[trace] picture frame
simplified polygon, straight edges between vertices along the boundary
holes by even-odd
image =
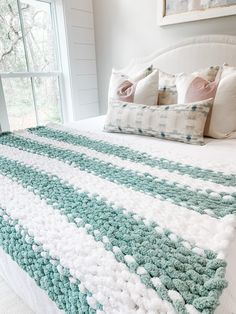
[[[189,22],[193,21],[197,21],[201,20],[214,18],[235,15],[236,13],[236,4],[226,5],[213,8],[209,8],[202,10],[191,10],[181,13],[166,15],[166,4],[167,0],[157,0],[158,20],[158,24],[161,26],[170,25]]]

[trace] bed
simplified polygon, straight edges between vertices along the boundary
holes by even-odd
[[[0,201],[0,208],[7,208],[8,201],[14,203],[7,213],[0,212],[2,230],[12,230],[13,237],[17,242],[20,236],[24,237],[26,248],[35,246],[30,255],[19,254],[23,260],[21,267],[14,260],[14,241],[3,238],[5,245],[0,250],[0,274],[12,288],[29,306],[36,313],[122,313],[212,313],[215,301],[220,303],[214,313],[221,314],[236,313],[236,278],[234,268],[236,257],[235,209],[236,147],[236,140],[220,140],[206,139],[206,145],[200,147],[134,135],[109,134],[103,132],[104,116],[67,124],[65,127],[51,124],[48,128],[38,128],[17,133],[13,139],[7,134],[1,137],[0,146],[0,157],[4,157],[0,166],[6,177],[0,174],[2,199]],[[165,276],[161,281],[155,277],[153,266],[146,263],[144,267],[136,267],[134,260],[125,246],[120,253],[119,244],[109,247],[112,232],[100,238],[101,226],[82,222],[73,212],[64,212],[71,225],[71,232],[77,232],[73,228],[84,229],[75,238],[81,241],[81,246],[70,237],[68,225],[58,209],[58,201],[39,189],[44,186],[41,181],[37,190],[33,172],[19,188],[17,172],[4,158],[9,158],[16,163],[15,167],[21,167],[26,160],[30,167],[37,167],[42,173],[42,181],[49,172],[58,184],[65,184],[60,188],[66,188],[68,182],[83,192],[89,190],[89,196],[104,202],[109,199],[109,204],[117,209],[125,207],[122,218],[127,224],[132,218],[148,232],[152,228],[164,237],[170,247],[181,248],[181,254],[189,250],[200,264],[209,259],[215,266],[209,271],[212,276],[209,291],[214,290],[217,300],[210,299],[198,301],[199,310],[190,304],[184,305],[181,295],[176,289],[171,289],[171,284]],[[143,67],[151,62],[167,72],[191,71],[201,67],[227,62],[236,67],[236,38],[226,36],[204,36],[193,39],[189,39],[166,50],[156,53],[144,60],[136,60],[125,70],[131,72]],[[164,185],[173,182],[178,193],[183,185],[190,196],[197,192],[200,198],[205,201],[208,197],[219,205],[219,209],[200,207],[199,202],[195,205],[191,198],[177,200],[174,194],[160,199],[152,194],[152,187],[149,191],[140,186],[141,192],[136,189],[137,181],[121,181],[121,172],[113,179],[100,172],[105,162],[110,164],[104,168],[112,165],[130,171],[130,177],[139,178],[145,181],[151,174]],[[23,270],[28,264],[27,258],[33,263],[33,256],[38,256],[41,262],[49,260],[48,272],[51,282],[40,281],[40,267],[30,274]],[[61,295],[55,297],[55,290],[51,285],[61,283],[60,291],[71,285],[72,293],[66,298],[74,304],[76,298],[80,299],[82,307],[70,307],[59,310],[58,305],[66,303]],[[84,169],[77,170],[75,155],[65,156],[62,150],[67,150],[100,160],[105,156],[106,160],[99,164],[101,169],[83,161]],[[60,240],[53,234],[48,234],[55,247],[50,246],[50,241],[46,243],[39,229],[45,227],[61,235],[67,256],[60,256],[61,264],[57,262]],[[66,259],[75,260],[81,267],[77,273],[68,272]],[[27,212],[27,208],[33,219],[41,206],[44,211],[32,227]],[[61,158],[68,158],[58,160],[49,149],[52,144],[62,151]],[[31,227],[28,235],[11,217],[18,221],[24,221],[26,225]],[[47,207],[42,201],[37,202],[38,209],[32,206],[39,195],[51,205]],[[84,255],[77,261],[73,245],[79,250],[83,248]],[[98,273],[103,280],[91,285],[91,277]],[[71,144],[77,136],[82,136],[82,141],[73,148]],[[152,283],[163,297],[156,296],[149,281],[154,278]],[[100,253],[96,254],[86,248],[91,244]],[[32,236],[37,243],[44,243],[39,251],[36,244],[32,244]],[[16,168],[27,176],[29,168]],[[114,155],[110,154],[106,149],[114,145]],[[43,146],[33,146],[32,141],[47,146],[47,152]],[[103,278],[104,271],[110,272],[113,276]],[[14,205],[20,206],[22,213],[14,211]],[[152,165],[153,160],[161,161],[158,167]],[[137,239],[126,237],[135,246]],[[226,274],[224,279],[224,260],[227,261]],[[125,281],[129,294],[122,289]],[[78,294],[75,286],[79,286],[82,293]],[[185,201],[189,202],[191,210],[187,209]],[[225,208],[230,208],[230,215],[225,213]],[[176,269],[181,270],[181,264],[175,264]],[[134,154],[140,154],[140,160],[135,158]],[[169,291],[165,294],[163,282]],[[56,177],[63,178],[64,182],[58,181]],[[229,285],[225,289],[225,278]],[[91,148],[87,148],[88,143],[93,144]],[[113,293],[110,297],[108,286]],[[183,287],[185,281],[180,276]],[[223,196],[225,203],[218,198]],[[49,210],[54,206],[55,213]],[[57,272],[57,277],[50,278]],[[202,170],[207,179],[201,175]],[[127,274],[127,266],[131,272]],[[82,176],[83,170],[87,176]],[[135,215],[129,215],[133,210]],[[214,251],[216,255],[207,252]],[[197,288],[197,282],[192,279]],[[181,287],[175,282],[181,292]],[[191,54],[192,58],[185,58]],[[69,186],[68,193],[72,193]],[[53,166],[54,161],[58,167]],[[122,152],[117,147],[122,147]],[[45,252],[50,251],[50,256]]]

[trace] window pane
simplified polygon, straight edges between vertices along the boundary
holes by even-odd
[[[60,109],[59,111],[60,105],[60,96],[58,83],[58,79],[55,77],[44,77],[42,78],[35,78],[35,86],[36,98],[37,108],[39,123],[41,125],[45,124],[49,122],[61,122]]]
[[[32,0],[21,0],[21,7],[24,25],[25,36],[30,69],[31,71],[35,71],[42,72],[40,71],[48,72],[57,70],[56,62],[54,33],[53,30],[53,25],[51,17],[51,6],[49,3]]]
[[[26,71],[26,64],[21,30],[18,11],[17,4],[16,0],[0,0],[0,71],[5,72],[21,71],[20,72]]]
[[[18,78],[14,79],[3,79],[3,86],[7,107],[8,116],[11,130],[15,130],[20,129],[36,126],[36,121],[32,94],[31,83],[29,78]]]

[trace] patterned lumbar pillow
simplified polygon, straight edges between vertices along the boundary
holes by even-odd
[[[211,112],[208,120],[206,125],[205,134],[210,137],[217,138],[236,138],[236,67],[224,66],[221,74],[221,78],[219,82]]]
[[[158,70],[157,70],[150,67],[132,76],[128,76],[120,72],[113,71],[111,76],[109,90],[109,102],[112,100],[117,100],[132,103],[151,105],[156,105],[158,97],[158,85],[159,77]]]
[[[204,144],[203,134],[207,116],[212,105],[212,100],[208,100],[206,101],[180,105],[162,106],[149,106],[137,104],[130,104],[123,102],[116,101],[111,103],[109,107],[104,128],[105,131],[110,132],[127,133],[151,136],[166,139],[179,141],[192,144],[197,144],[201,145]]]
[[[172,74],[167,73],[159,70],[159,82],[158,101],[158,105],[168,105],[175,104],[177,103],[178,93],[177,95],[176,80],[176,76]]]

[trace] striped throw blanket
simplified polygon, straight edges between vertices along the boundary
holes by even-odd
[[[227,285],[225,278],[227,250],[234,234],[236,207],[236,176],[223,171],[196,167],[162,158],[108,140],[106,136],[71,130],[58,125],[50,125],[13,133],[5,133],[0,136],[0,245],[22,269],[26,271],[33,279],[65,313],[100,313],[115,314],[149,313],[212,314],[216,309],[223,290]]]

